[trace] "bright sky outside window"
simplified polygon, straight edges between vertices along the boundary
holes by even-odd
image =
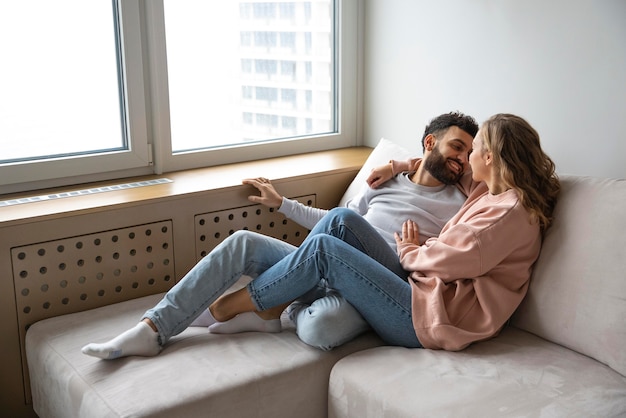
[[[3,60],[0,76],[0,161],[25,160],[110,150],[120,150],[125,148],[120,112],[115,28],[111,1],[66,0],[62,1],[32,0],[3,2],[0,17],[0,50]]]

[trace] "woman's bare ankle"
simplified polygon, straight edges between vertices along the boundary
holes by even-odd
[[[230,320],[238,314],[245,312],[257,312],[254,304],[246,288],[244,288],[226,295],[224,295],[219,298],[209,306],[209,310],[215,319],[220,322],[224,322]],[[288,304],[283,305],[264,312],[269,312],[266,318],[265,314],[257,313],[262,319],[274,319],[279,318],[281,313]]]
[[[229,317],[222,312],[221,307],[221,298],[219,298],[209,306],[209,310],[212,315],[215,319],[216,321],[220,322],[224,322],[232,318],[233,317]]]

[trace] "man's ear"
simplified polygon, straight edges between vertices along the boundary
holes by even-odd
[[[426,151],[432,151],[433,147],[434,148],[436,141],[436,139],[434,135],[432,134],[428,134],[424,139],[424,146]]]

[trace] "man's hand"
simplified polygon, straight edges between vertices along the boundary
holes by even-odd
[[[387,165],[380,166],[373,168],[371,172],[366,181],[371,188],[377,188],[393,177],[393,173],[392,164],[388,163]]]
[[[282,196],[276,191],[274,187],[268,179],[261,177],[250,179],[244,179],[241,183],[253,186],[260,191],[260,196],[252,195],[248,196],[248,199],[252,202],[259,203],[271,208],[279,208],[282,203]]]
[[[396,243],[399,247],[400,244],[413,244],[419,246],[419,229],[418,224],[411,220],[408,220],[403,223],[401,236],[396,232],[394,235]]]

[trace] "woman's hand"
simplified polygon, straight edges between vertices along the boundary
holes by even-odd
[[[387,165],[380,166],[373,168],[371,172],[366,181],[371,188],[377,188],[393,177],[393,172],[392,163],[385,164]]]
[[[402,244],[413,244],[419,246],[419,229],[418,224],[411,220],[408,220],[403,223],[402,228],[402,235],[398,234],[397,232],[394,234],[397,246],[400,246]]]
[[[248,196],[248,200],[252,202],[259,203],[271,208],[278,208],[281,206],[283,197],[277,192],[269,180],[263,177],[257,177],[259,178],[245,179],[241,183],[253,186],[260,191],[260,196],[252,195]]]

